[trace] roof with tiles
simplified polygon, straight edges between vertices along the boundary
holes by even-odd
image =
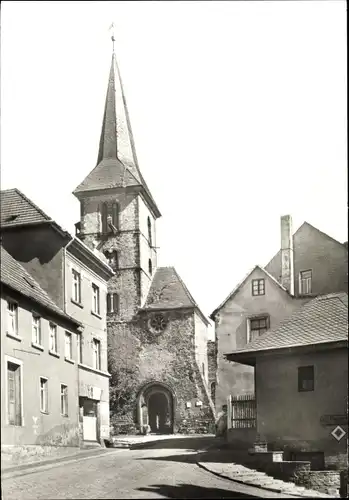
[[[161,267],[157,268],[150,287],[144,309],[151,309],[155,310],[166,309],[172,309],[193,308],[197,309],[204,320],[208,323],[206,318],[201,311],[174,267]]]
[[[1,209],[0,212],[0,221],[1,227],[6,227],[27,224],[39,223],[52,220],[45,213],[30,200],[20,191],[16,188],[10,189],[1,191],[0,196]]]
[[[1,283],[7,286],[41,305],[46,308],[70,321],[75,323],[77,325],[81,324],[68,315],[60,308],[55,304],[49,296],[26,270],[1,246]]]
[[[233,351],[231,355],[237,355],[245,353],[257,353],[263,351],[298,347],[333,342],[348,341],[348,293],[334,293],[329,295],[320,296],[308,302],[300,309],[294,313],[277,328],[262,335],[241,349]]]

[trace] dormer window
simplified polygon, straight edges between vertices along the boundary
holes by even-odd
[[[148,234],[148,238],[149,246],[152,247],[152,230],[150,217],[148,216],[147,220]]]
[[[118,203],[115,202],[110,204],[106,202],[102,204],[101,214],[102,220],[102,233],[107,234],[114,231],[118,229],[119,219],[119,208]]]

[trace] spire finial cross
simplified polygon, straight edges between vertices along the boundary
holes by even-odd
[[[115,50],[115,25],[113,21],[111,25],[110,24],[109,30],[111,33],[111,37],[113,49],[113,54]]]

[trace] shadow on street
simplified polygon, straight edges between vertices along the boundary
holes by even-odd
[[[147,487],[138,488],[139,491],[145,491],[159,494],[167,498],[193,499],[200,498],[212,498],[216,499],[223,498],[229,498],[233,499],[242,498],[260,498],[249,495],[242,494],[219,488],[215,488],[192,485],[193,484],[183,484],[175,486],[160,484],[162,485],[154,485]]]
[[[205,448],[209,446],[215,445],[217,448],[222,445],[221,440],[210,436],[202,436],[204,437],[182,438],[173,438],[169,437],[168,439],[150,442],[140,443],[136,443],[132,444],[131,449],[184,449],[194,451]]]

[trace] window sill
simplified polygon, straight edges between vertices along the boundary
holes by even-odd
[[[55,357],[59,358],[60,356],[61,355],[57,352],[50,350],[49,349],[49,354]]]
[[[79,302],[78,302],[71,298],[71,302],[75,305],[81,308],[84,308],[83,304]]]
[[[70,362],[68,363],[74,364],[75,362],[75,361],[69,358],[65,357],[65,361]]]
[[[91,310],[91,314],[96,317],[100,319],[103,319],[102,316],[101,316],[97,313],[95,313],[95,312]]]
[[[6,332],[7,337],[12,338],[10,339],[14,339],[18,341],[22,341],[22,337],[19,336],[15,334],[9,333],[11,332]]]
[[[49,412],[47,411],[40,410],[40,413],[45,415],[49,415]]]
[[[68,414],[61,414],[61,417],[68,418]]]
[[[31,346],[41,351],[44,351],[44,347],[41,345],[34,342],[33,341],[31,345],[33,345]]]

